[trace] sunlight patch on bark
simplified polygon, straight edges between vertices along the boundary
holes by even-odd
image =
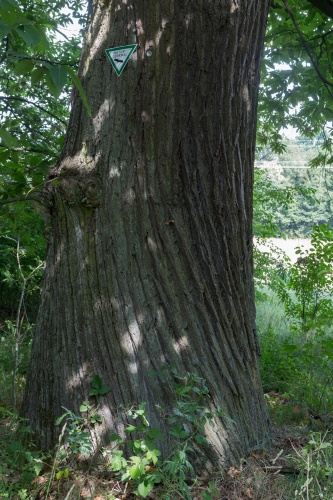
[[[107,404],[101,404],[99,411],[103,416],[103,423],[106,430],[108,434],[112,432],[118,433],[122,438],[126,438],[126,434],[124,430],[125,426],[120,417],[118,418],[114,415],[117,415],[117,412]]]
[[[64,245],[62,242],[58,247],[56,251],[54,260],[54,264],[50,269],[50,276],[53,278],[55,274],[56,268],[61,262],[64,249]]]
[[[190,347],[187,337],[185,336],[183,336],[180,338],[176,340],[178,341],[174,342],[174,348],[178,355],[179,354],[180,354],[182,350],[191,348]]]
[[[67,387],[71,389],[74,389],[82,387],[82,381],[91,378],[90,372],[87,363],[85,363],[80,367],[79,367],[78,371],[71,376],[67,381]]]
[[[243,100],[246,106],[246,107],[248,114],[251,110],[251,105],[250,101],[248,85],[246,83],[243,85],[242,94]]]
[[[125,203],[130,204],[134,202],[135,198],[135,193],[134,189],[131,188],[127,190],[124,195],[123,200]]]
[[[77,244],[75,245],[78,258],[78,262],[82,263],[81,264],[81,270],[83,271],[85,267],[86,259],[85,253],[84,250],[84,230],[81,226],[80,221],[77,215],[78,214],[73,211],[75,210],[70,210],[69,214],[72,220],[73,225],[76,237]]]
[[[231,13],[232,14],[239,9],[238,0],[233,0],[230,11]]]
[[[120,177],[121,173],[121,166],[120,168],[117,166],[113,166],[110,168],[109,177],[109,178]]]
[[[156,34],[155,37],[155,45],[158,46],[163,33],[163,30],[161,29],[159,29]]]
[[[147,237],[147,239],[148,247],[153,251],[157,251],[157,246],[153,239],[151,237]]]
[[[114,296],[111,296],[110,300],[112,308],[116,311],[118,311],[119,307],[119,306],[118,302]]]
[[[110,116],[114,108],[115,103],[113,98],[112,99],[108,97],[106,98],[105,98],[98,111],[96,115],[93,119],[94,127],[94,132],[96,140],[98,138],[105,127],[105,123],[107,119],[109,119]]]
[[[144,30],[143,25],[141,19],[137,19],[136,23],[137,33],[138,36],[144,34]]]
[[[87,47],[89,47],[89,57],[87,57],[82,68],[82,76],[84,77],[88,72],[91,63],[100,52],[101,47],[108,38],[109,31],[109,27],[111,24],[110,11],[103,11],[99,10],[99,12],[95,14],[95,21],[87,32],[85,42]]]
[[[220,418],[216,426],[209,422],[205,423],[205,435],[211,446],[217,450],[221,448],[221,442],[224,449],[228,448],[228,434],[225,428],[221,426]],[[210,468],[212,466],[207,461],[206,467]],[[214,409],[210,409],[210,411],[214,411]]]
[[[185,22],[187,29],[189,25],[193,19],[193,14],[187,14],[185,18]]]
[[[122,338],[121,343],[122,347],[128,356],[129,355],[133,359],[135,359],[137,355],[138,350],[142,341],[142,334],[137,320],[133,320],[128,327],[128,332],[124,332]],[[138,366],[135,361],[133,362],[127,362],[127,368],[130,373],[134,374],[138,373]]]

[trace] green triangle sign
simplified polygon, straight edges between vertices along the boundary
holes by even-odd
[[[130,45],[124,46],[111,48],[106,50],[107,55],[111,63],[111,64],[117,75],[119,77],[137,46],[137,44],[132,44],[134,45]]]

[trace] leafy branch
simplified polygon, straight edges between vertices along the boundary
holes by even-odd
[[[33,277],[38,270],[42,268],[43,263],[41,263],[31,271],[29,275],[25,277],[22,267],[21,263],[20,240],[19,236],[17,240],[16,252],[16,256],[18,269],[22,285],[21,286],[21,290],[18,307],[16,315],[15,330],[14,362],[12,384],[12,391],[13,407],[16,408],[17,404],[16,382],[16,378],[18,369],[19,361],[19,350],[21,335],[21,328],[24,316],[24,312],[22,316],[22,310],[26,293],[27,282]]]
[[[324,84],[328,91],[331,97],[333,97],[333,94],[329,87],[333,87],[333,83],[326,79],[322,74],[309,46],[298,24],[295,16],[289,4],[286,0],[282,0],[286,10],[290,16],[296,30],[305,50],[308,55],[313,66],[317,74],[320,79]],[[333,5],[332,8],[333,10]]]
[[[12,100],[21,102],[35,106],[38,109],[44,112],[61,123],[66,126],[67,125],[67,121],[63,120],[48,109],[44,108],[44,107],[37,103],[21,97],[13,96],[2,96],[1,95],[0,100],[7,103],[7,102]]]
[[[20,196],[3,200],[0,200],[0,206],[6,205],[7,204],[19,202],[24,201],[34,201],[40,204],[45,205],[41,196],[36,194],[29,194],[31,195]]]

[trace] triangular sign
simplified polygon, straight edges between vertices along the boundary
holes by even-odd
[[[134,45],[130,45],[106,49],[107,55],[118,77],[119,77],[137,46],[137,44],[132,44]]]

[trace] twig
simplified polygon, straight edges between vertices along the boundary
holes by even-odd
[[[71,492],[72,492],[76,485],[74,484],[76,483],[74,483],[68,492],[64,500],[68,500],[70,497]]]
[[[275,466],[264,466],[263,469],[268,472],[271,472],[285,474],[299,474],[300,472],[300,470],[292,466],[288,466],[284,465],[280,466],[273,465]]]
[[[24,313],[22,316],[22,308],[24,303],[24,299],[26,290],[26,286],[28,281],[35,273],[38,270],[43,266],[43,263],[39,264],[36,268],[32,270],[30,274],[26,278],[24,275],[21,264],[20,253],[20,239],[18,235],[16,250],[16,256],[18,267],[19,273],[21,277],[22,285],[18,307],[16,316],[15,333],[14,360],[13,374],[12,383],[12,393],[13,407],[16,408],[17,403],[16,382],[16,378],[18,369],[19,359],[19,349],[21,333],[21,329],[24,316]]]
[[[21,326],[21,312],[25,293],[26,285],[26,280],[22,271],[19,252],[20,252],[20,241],[19,236],[17,242],[16,255],[19,272],[21,276],[22,280],[22,286],[16,318],[15,333],[14,361],[13,373],[12,386],[12,392],[13,406],[16,410],[17,399],[16,388],[16,379],[18,367],[19,349],[20,336]]]
[[[67,422],[66,422],[63,427],[61,431],[61,433],[58,440],[58,444],[56,449],[56,453],[54,459],[51,472],[50,479],[49,479],[46,493],[45,500],[49,498],[50,489],[55,475],[55,470],[59,453],[61,445],[62,439],[64,435],[67,426]]]
[[[30,194],[32,195],[18,196],[20,197],[11,198],[4,200],[0,200],[0,206],[11,203],[19,202],[24,201],[35,201],[43,205],[45,205],[41,196]]]
[[[57,157],[59,155],[58,154],[54,152],[47,149],[43,150],[43,149],[36,148],[30,147],[32,148],[19,147],[15,148],[9,148],[2,142],[0,142],[0,147],[6,148],[12,150],[10,151],[19,152],[33,152],[43,154],[47,154],[51,156]]]
[[[20,97],[14,96],[2,96],[1,95],[0,100],[5,101],[13,100],[33,105],[34,106],[47,114],[52,117],[61,122],[63,125],[67,126],[67,121],[63,120],[59,117],[42,106],[41,106],[34,102]]]

